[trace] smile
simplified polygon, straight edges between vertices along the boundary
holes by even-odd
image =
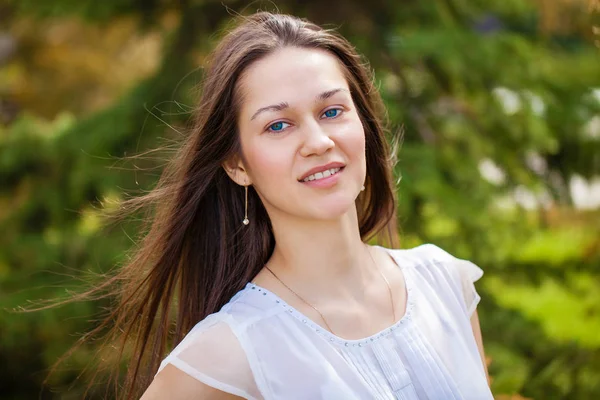
[[[331,168],[331,169],[320,172],[310,175],[302,180],[304,182],[312,181],[317,180],[323,179],[329,177],[338,173],[341,169],[342,168],[339,167],[335,168]]]

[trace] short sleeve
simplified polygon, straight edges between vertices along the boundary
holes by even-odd
[[[478,281],[484,274],[483,270],[472,262],[467,260],[461,259],[454,256],[442,249],[432,244],[428,244],[420,247],[427,253],[426,258],[432,258],[443,266],[448,272],[461,292],[465,307],[468,316],[471,317],[475,310],[481,299],[475,287],[474,282]]]
[[[454,264],[457,268],[460,278],[463,296],[464,298],[468,316],[471,317],[480,301],[480,297],[475,287],[474,283],[483,276],[483,270],[470,261],[456,258],[454,258]]]
[[[174,350],[162,361],[157,374],[169,364],[206,385],[228,393],[248,399],[258,400],[263,398],[257,386],[246,354],[231,325],[228,321],[226,315],[213,314],[195,326]]]

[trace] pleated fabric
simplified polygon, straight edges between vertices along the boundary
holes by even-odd
[[[403,400],[480,400],[493,399],[470,324],[470,318],[480,299],[473,283],[483,276],[483,271],[471,262],[456,258],[438,247],[429,244],[406,250],[385,249],[403,271],[407,293],[407,302],[405,315],[390,327],[369,337],[358,340],[345,340],[324,329],[270,291],[251,283],[238,293],[218,312],[198,323],[183,340],[162,362],[159,372],[169,364],[209,386],[248,399],[316,399],[349,400],[358,399]]]

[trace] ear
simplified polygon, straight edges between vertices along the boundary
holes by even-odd
[[[237,156],[223,163],[222,166],[230,178],[236,183],[241,186],[247,186],[253,184],[242,161],[238,156]]]

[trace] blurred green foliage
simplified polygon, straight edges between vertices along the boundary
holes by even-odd
[[[479,264],[487,273],[478,285],[483,299],[479,309],[494,393],[500,398],[600,399],[600,216],[597,186],[600,178],[600,79],[593,27],[600,25],[598,16],[585,0],[537,1],[514,0],[334,1],[277,2],[280,10],[339,28],[371,62],[388,109],[392,133],[403,130],[404,138],[397,169],[401,235],[405,248],[429,241]],[[99,356],[92,342],[78,350],[50,379],[57,394],[40,385],[49,366],[95,323],[107,304],[80,302],[36,313],[9,312],[38,299],[64,299],[122,261],[139,234],[137,220],[104,229],[99,210],[116,206],[127,192],[152,189],[169,152],[143,153],[185,135],[185,123],[193,104],[204,58],[235,11],[248,14],[260,6],[239,1],[184,0],[178,1],[7,0],[0,7],[0,31],[17,44],[15,52],[6,57],[7,47],[0,46],[0,384],[3,399],[79,398],[91,373],[83,368]],[[133,159],[123,158],[139,152],[144,156]],[[271,2],[261,8],[274,9]]]

